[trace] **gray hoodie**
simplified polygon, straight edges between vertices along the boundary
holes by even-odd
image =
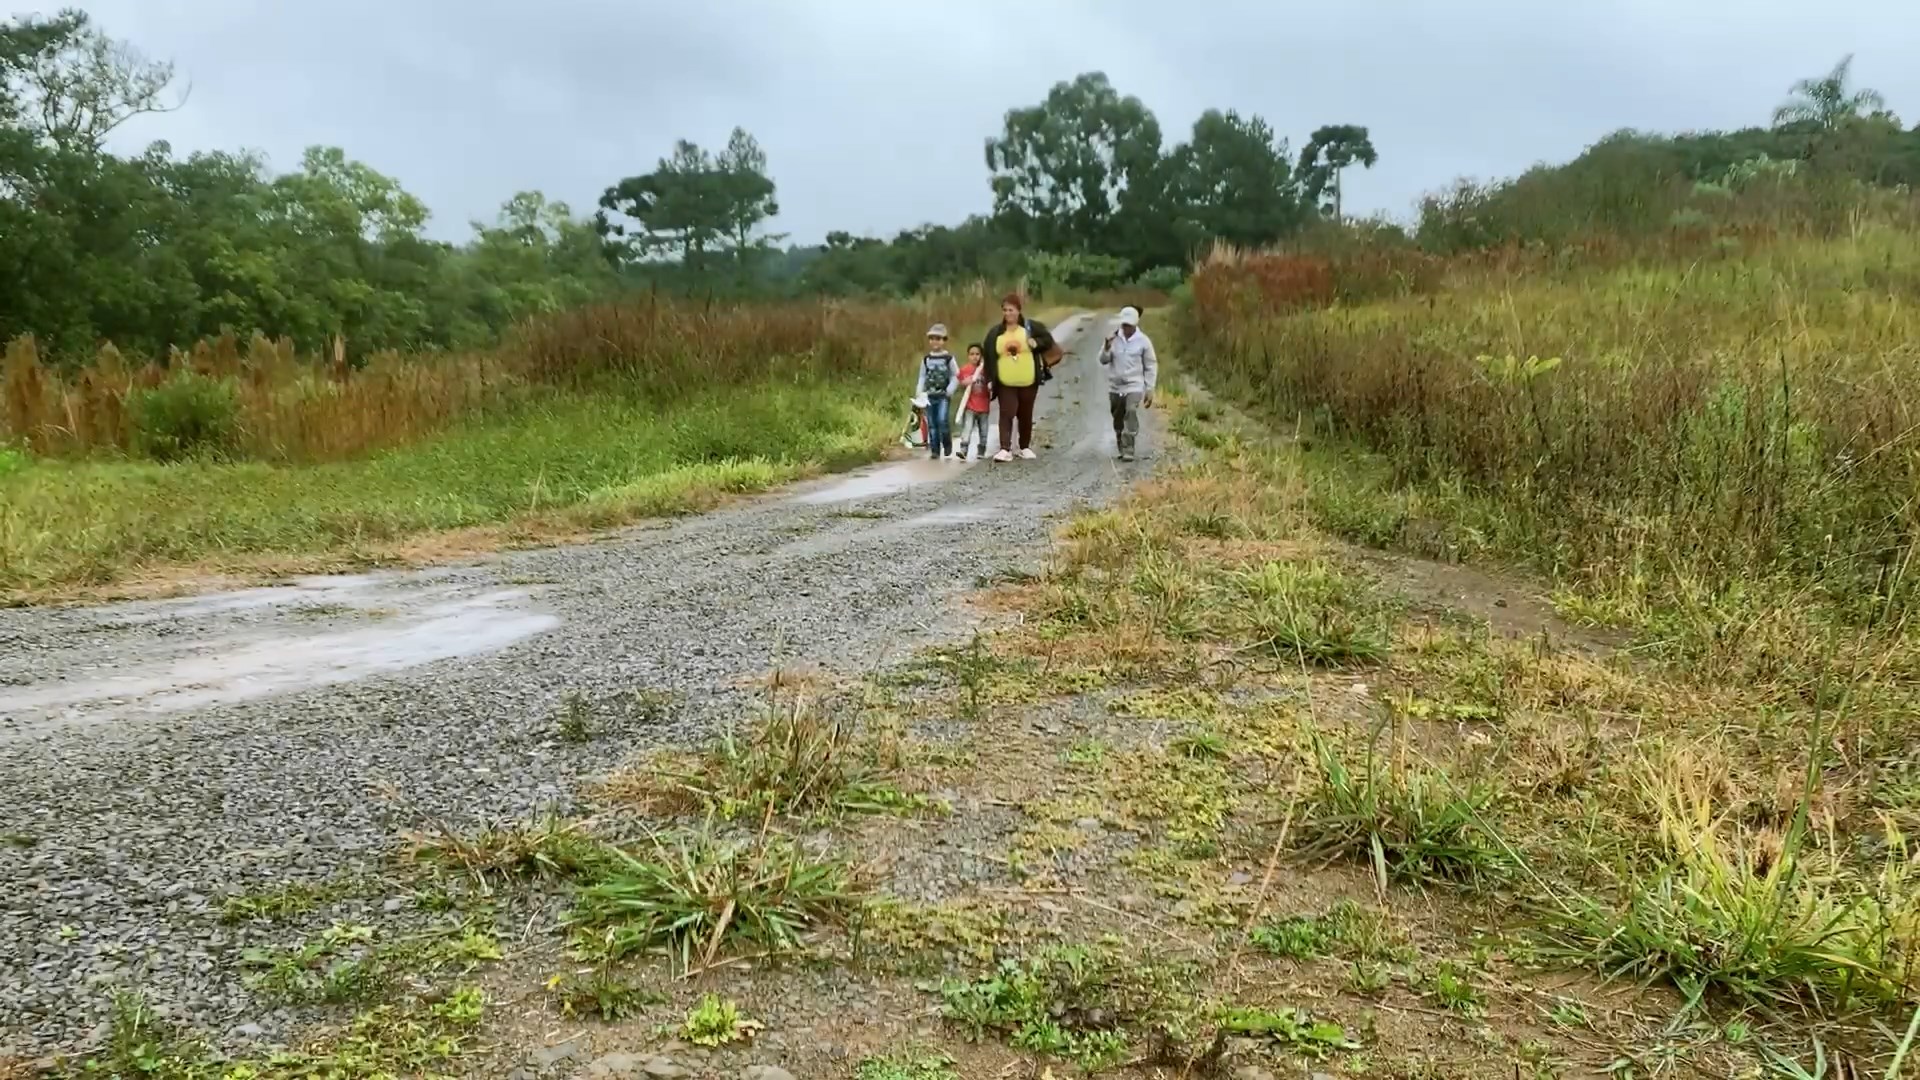
[[[1136,327],[1131,338],[1118,331],[1110,344],[1103,349],[1098,362],[1109,369],[1109,391],[1114,394],[1137,393],[1153,393],[1157,382],[1157,357],[1151,341],[1143,331]]]

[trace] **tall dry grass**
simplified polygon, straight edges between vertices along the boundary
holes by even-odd
[[[1694,259],[1628,253],[1594,268],[1564,263],[1564,253],[1484,252],[1444,264],[1413,252],[1370,254],[1344,261],[1289,255],[1222,254],[1201,267],[1193,278],[1189,362],[1211,384],[1287,421],[1304,416],[1383,454],[1397,483],[1493,508],[1473,522],[1495,546],[1532,557],[1558,573],[1675,596],[1682,586],[1724,596],[1769,576],[1790,579],[1861,620],[1900,622],[1920,597],[1920,576],[1911,571],[1920,511],[1920,247],[1906,230],[1868,224],[1837,239],[1776,237],[1752,250],[1719,240]],[[1343,303],[1342,278],[1375,298]]]
[[[498,350],[466,354],[377,354],[361,365],[350,365],[339,341],[328,356],[298,355],[289,341],[214,339],[156,361],[131,360],[109,344],[85,368],[59,368],[47,363],[31,337],[10,343],[0,375],[0,445],[18,444],[43,457],[139,455],[147,444],[136,401],[175,380],[197,378],[212,383],[212,396],[231,403],[233,435],[223,452],[247,460],[292,463],[338,460],[408,443],[544,389],[596,389],[667,402],[719,387],[763,381],[859,380],[898,374],[905,383],[909,354],[930,321],[977,314],[982,304],[852,304],[829,301],[747,304],[640,296],[557,315],[523,325]]]

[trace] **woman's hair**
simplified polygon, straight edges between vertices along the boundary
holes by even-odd
[[[978,343],[970,343],[967,348],[968,353],[979,352],[985,353],[982,345]]]
[[[1002,299],[1002,306],[1011,305],[1018,309],[1024,310],[1024,305],[1022,297],[1017,293],[1008,293]]]

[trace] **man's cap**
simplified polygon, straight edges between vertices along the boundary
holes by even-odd
[[[1119,320],[1121,324],[1131,326],[1138,326],[1139,322],[1139,312],[1134,308],[1129,306],[1123,308],[1119,314]]]

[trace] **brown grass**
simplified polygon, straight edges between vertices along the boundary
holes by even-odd
[[[722,304],[646,296],[582,309],[528,323],[495,351],[461,354],[377,354],[352,364],[341,341],[327,355],[299,356],[290,341],[213,339],[151,362],[131,362],[110,344],[82,369],[51,368],[30,336],[10,343],[0,375],[0,444],[17,443],[42,456],[74,457],[133,454],[139,443],[128,400],[186,370],[230,386],[238,407],[238,456],[253,460],[300,463],[338,460],[418,440],[473,415],[509,405],[544,387],[612,387],[667,402],[715,387],[764,380],[850,379],[895,372],[930,320],[956,321],[962,313],[922,305],[813,302]]]

